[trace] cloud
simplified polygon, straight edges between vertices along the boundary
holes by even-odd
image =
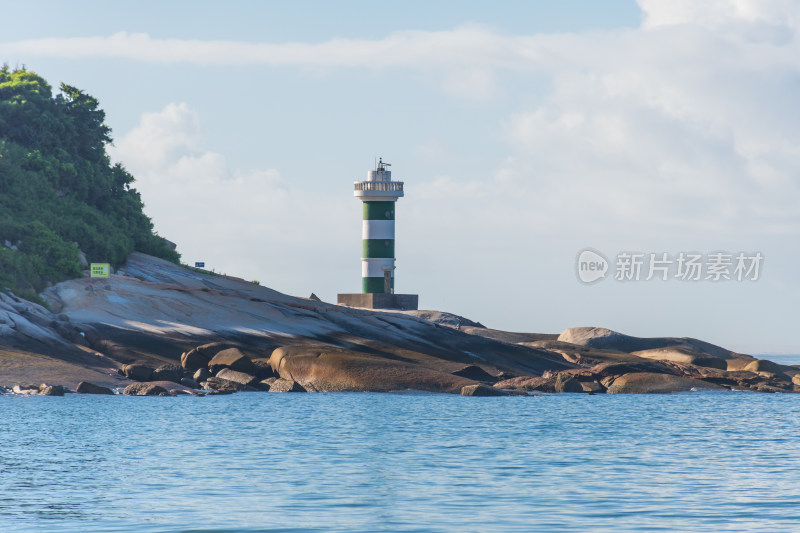
[[[109,151],[113,160],[120,161],[136,176],[135,186],[141,193],[146,205],[145,210],[153,219],[160,234],[177,243],[185,261],[204,260],[210,268],[246,276],[271,270],[268,265],[301,275],[298,267],[305,259],[302,253],[292,256],[308,239],[308,231],[314,231],[319,235],[317,247],[322,250],[336,239],[327,233],[336,234],[340,211],[323,208],[327,203],[325,198],[290,186],[275,168],[244,170],[231,168],[226,156],[204,147],[201,122],[196,112],[183,103],[171,103],[158,112],[143,113],[138,125],[119,139]],[[284,282],[291,285],[293,278],[284,276]],[[302,286],[301,279],[296,279],[297,285]]]
[[[340,68],[366,67],[375,68],[402,67],[427,68],[444,65],[470,70],[474,64],[508,65],[522,58],[529,59],[527,51],[531,49],[531,37],[500,36],[478,26],[471,25],[444,31],[405,31],[392,33],[383,39],[369,40],[339,38],[320,43],[256,43],[216,40],[157,39],[143,33],[119,32],[107,37],[46,38],[25,40],[0,44],[2,53],[77,59],[88,58],[115,58],[157,63],[185,63],[201,65],[253,65]]]

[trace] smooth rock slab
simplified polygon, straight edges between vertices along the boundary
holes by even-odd
[[[607,392],[612,394],[629,393],[663,393],[686,392],[696,389],[707,390],[727,390],[718,385],[695,379],[666,374],[642,372],[625,374],[615,379],[607,388]]]
[[[109,388],[91,383],[90,382],[82,381],[77,385],[76,392],[80,394],[89,394],[110,395],[114,395],[113,391]]]

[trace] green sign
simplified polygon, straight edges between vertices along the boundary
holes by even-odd
[[[107,263],[91,263],[90,268],[91,278],[108,278],[110,273],[110,265]]]

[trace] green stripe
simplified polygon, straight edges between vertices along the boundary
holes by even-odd
[[[394,240],[374,239],[362,239],[362,258],[394,258]]]
[[[395,202],[389,201],[363,201],[363,220],[387,220],[395,218]]]
[[[380,277],[366,277],[362,279],[362,293],[384,293],[384,278]],[[394,277],[391,280],[391,286],[394,290]]]

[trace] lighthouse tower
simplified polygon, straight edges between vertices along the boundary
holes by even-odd
[[[388,163],[383,162],[381,157],[375,169],[368,171],[366,180],[354,182],[354,196],[361,200],[363,213],[362,222],[361,294],[340,294],[338,298],[339,303],[357,307],[403,309],[417,309],[418,295],[394,294],[395,252],[395,210],[397,199],[404,196],[404,183],[400,181],[392,181]]]
[[[391,172],[386,168],[392,165],[383,162],[381,158],[375,170],[368,171],[367,180],[355,182],[354,196],[360,199],[363,205],[362,232],[362,293],[394,293],[395,247],[395,208],[397,200],[404,195],[402,182],[391,180]]]

